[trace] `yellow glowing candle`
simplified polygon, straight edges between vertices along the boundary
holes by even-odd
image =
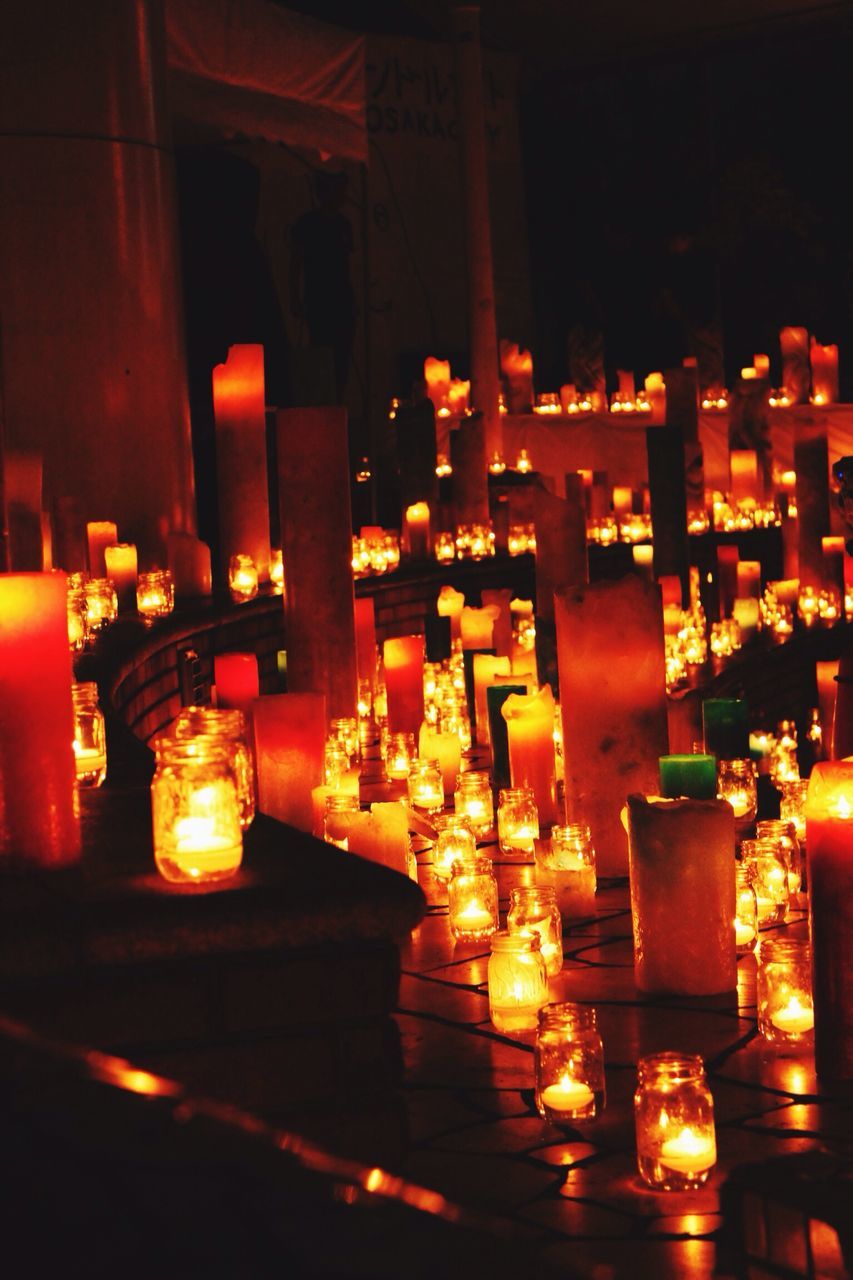
[[[714,1137],[694,1132],[689,1126],[685,1126],[678,1135],[663,1142],[660,1151],[660,1162],[667,1168],[678,1172],[698,1174],[711,1168],[716,1162],[716,1146]]]
[[[452,586],[445,585],[440,590],[437,602],[437,612],[439,616],[448,616],[451,620],[451,634],[453,640],[461,637],[461,616],[465,601],[464,593],[456,591]]]
[[[119,611],[134,607],[138,571],[137,550],[135,544],[117,544],[104,547],[103,552],[106,568],[106,575],[114,584],[118,600]]]
[[[542,1105],[556,1112],[574,1112],[589,1106],[594,1100],[594,1092],[582,1081],[575,1080],[565,1072],[558,1082],[547,1086],[542,1090],[541,1097]]]
[[[405,529],[409,555],[415,559],[425,559],[429,556],[431,547],[430,530],[430,508],[426,502],[418,502],[407,507],[404,514]]]
[[[737,918],[735,922],[736,945],[738,948],[750,946],[755,937],[755,929],[751,925],[744,922]]]
[[[480,609],[466,606],[462,609],[460,622],[462,645],[463,649],[486,649],[492,647],[494,625],[500,611],[497,606],[491,605]]]
[[[117,526],[114,522],[106,521],[93,521],[87,523],[88,556],[90,578],[102,578],[106,576],[105,554],[105,547],[117,545]]]
[[[732,450],[730,455],[731,495],[735,501],[754,500],[758,499],[758,468],[757,453],[753,450]]]
[[[812,1007],[802,1004],[797,995],[792,995],[787,1004],[773,1013],[770,1018],[774,1026],[779,1030],[789,1034],[801,1034],[811,1030],[814,1026],[814,1013]]]
[[[545,685],[535,694],[529,696],[510,694],[502,705],[501,713],[507,723],[511,781],[514,788],[529,787],[533,792],[541,822],[548,826],[558,820],[556,794],[556,765],[553,733],[555,705],[550,686]]]

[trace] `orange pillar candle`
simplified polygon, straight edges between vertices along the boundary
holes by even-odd
[[[258,807],[261,812],[308,833],[313,829],[312,791],[323,784],[326,729],[326,701],[323,695],[311,693],[284,693],[257,698],[253,704],[254,736],[258,785]]]
[[[836,403],[838,399],[838,346],[833,344],[825,346],[818,343],[812,338],[810,348],[810,355],[812,382],[812,401],[819,405]]]
[[[613,490],[612,501],[613,511],[617,518],[623,516],[631,514],[633,507],[633,491],[631,487],[625,486],[616,486]]]
[[[118,540],[117,526],[114,522],[106,521],[87,522],[88,561],[90,578],[102,578],[107,576],[104,551],[107,546],[115,545]]]
[[[813,984],[815,1027],[815,1059],[818,1076],[845,1079],[853,1078],[853,933],[850,904],[853,899],[853,760],[840,760],[817,763],[811,773],[805,810],[809,883],[809,907],[813,961]]]
[[[406,811],[398,802],[374,802],[370,807],[370,811],[351,815],[349,823],[348,847],[350,852],[385,866],[404,875],[408,874],[408,854],[409,850],[408,823]]]
[[[654,794],[658,788],[658,761],[668,750],[663,623],[660,589],[632,574],[618,581],[602,581],[556,594],[556,625],[565,768],[566,808],[568,820],[589,823],[600,874],[607,876],[627,874],[627,843],[619,815],[628,791]]]
[[[745,501],[757,501],[759,492],[758,469],[758,458],[755,450],[732,450],[730,454],[730,492],[734,502]]]
[[[735,825],[731,807],[725,800],[665,799],[633,794],[628,796],[629,864],[636,983],[639,991],[685,995],[711,995],[733,990],[737,987],[737,963],[734,921],[736,901]]]
[[[448,616],[451,620],[451,635],[454,640],[461,638],[461,616],[465,601],[464,593],[457,591],[451,586],[445,585],[440,590],[437,602],[437,612],[439,616]]]
[[[135,544],[117,544],[104,547],[103,551],[106,569],[106,577],[112,581],[116,590],[119,612],[132,611],[136,608],[136,590],[138,569],[137,550]]]
[[[737,598],[761,598],[761,561],[738,561],[736,568],[736,576]]]
[[[430,524],[430,509],[428,503],[420,501],[407,507],[404,514],[404,521],[405,537],[410,558],[422,560],[430,557],[431,553]]]
[[[238,709],[250,718],[253,704],[259,695],[259,678],[257,656],[253,653],[233,652],[215,655],[214,660],[214,678],[217,706],[225,709],[229,708]]]
[[[838,592],[842,600],[845,590],[845,540],[843,536],[831,535],[833,536],[822,536],[821,541],[822,554],[825,570],[824,585]]]
[[[375,688],[377,669],[377,646],[375,620],[375,606],[373,597],[355,598],[355,624],[358,680],[369,681],[371,690]]]
[[[770,357],[766,354],[755,354],[753,358],[753,367],[758,378],[767,379],[770,373]]]
[[[207,544],[191,534],[174,531],[167,534],[167,565],[172,574],[176,597],[181,598],[210,595],[212,588],[211,553]]]
[[[529,696],[510,694],[501,707],[501,713],[508,726],[508,743],[512,788],[527,787],[533,791],[541,824],[549,826],[558,820],[556,792],[556,766],[554,736],[555,704],[550,686],[544,685],[537,693]]]
[[[496,606],[487,606],[483,608],[477,608],[466,606],[461,610],[460,630],[463,649],[487,649],[493,647],[493,631],[496,618],[499,611]]]
[[[791,404],[803,403],[808,400],[810,375],[809,366],[809,336],[806,328],[787,326],[780,330],[780,346],[782,357],[782,385],[787,394]]]
[[[238,553],[252,556],[262,583],[268,581],[270,545],[264,374],[264,353],[262,344],[237,344],[230,347],[226,362],[215,366],[212,376],[216,442],[221,568],[225,578],[231,557]]]
[[[408,732],[417,735],[424,715],[423,671],[425,644],[422,634],[386,639],[383,646],[383,662],[385,673],[388,727],[391,732]]]
[[[0,860],[57,867],[76,862],[80,855],[80,835],[75,806],[74,716],[71,691],[72,677],[67,625],[67,579],[63,573],[0,574]]]

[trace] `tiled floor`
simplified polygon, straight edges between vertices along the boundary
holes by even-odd
[[[737,1165],[784,1153],[827,1148],[853,1156],[853,1111],[838,1100],[819,1099],[811,1056],[782,1057],[757,1037],[755,1019],[755,958],[740,959],[738,994],[716,999],[640,998],[634,986],[629,902],[625,883],[600,885],[596,917],[571,924],[564,935],[564,970],[550,983],[550,998],[595,1005],[605,1050],[608,1104],[599,1119],[562,1131],[540,1118],[533,1104],[533,1036],[515,1041],[495,1032],[489,1020],[486,985],[489,944],[455,944],[449,932],[446,889],[432,874],[430,845],[419,840],[418,875],[431,907],[404,950],[398,1019],[403,1041],[410,1146],[400,1172],[467,1206],[508,1219],[530,1235],[536,1257],[570,1265],[599,1280],[609,1277],[701,1277],[715,1273],[715,1242],[721,1225],[719,1191],[728,1172]],[[670,1048],[703,1055],[714,1097],[719,1161],[705,1188],[685,1193],[653,1192],[640,1183],[636,1168],[632,1101],[639,1055]],[[533,866],[500,861],[497,846],[492,846],[504,916],[511,885],[531,881]],[[806,931],[804,912],[797,911],[784,928],[799,936]]]

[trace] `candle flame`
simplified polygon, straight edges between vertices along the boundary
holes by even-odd
[[[839,795],[831,808],[832,815],[843,819],[850,819],[853,809],[844,795]]]

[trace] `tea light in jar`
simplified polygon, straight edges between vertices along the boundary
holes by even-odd
[[[136,590],[136,603],[138,613],[147,620],[168,616],[174,608],[174,589],[170,570],[156,570],[139,575]]]
[[[258,593],[258,572],[256,564],[251,556],[239,553],[231,557],[229,564],[229,587],[232,598],[235,602],[243,602],[253,599]]]
[[[800,1034],[810,1031],[814,1026],[814,1013],[812,1008],[801,1003],[797,996],[793,995],[786,1006],[778,1010],[771,1015],[771,1021],[777,1029],[788,1034]]]
[[[587,1084],[577,1080],[564,1073],[557,1083],[546,1086],[541,1093],[541,1100],[544,1106],[553,1111],[570,1113],[581,1110],[591,1105],[594,1101],[594,1094]]]
[[[270,554],[270,565],[269,569],[270,581],[274,589],[275,594],[283,595],[284,589],[284,575],[283,554],[281,549],[271,549]]]

